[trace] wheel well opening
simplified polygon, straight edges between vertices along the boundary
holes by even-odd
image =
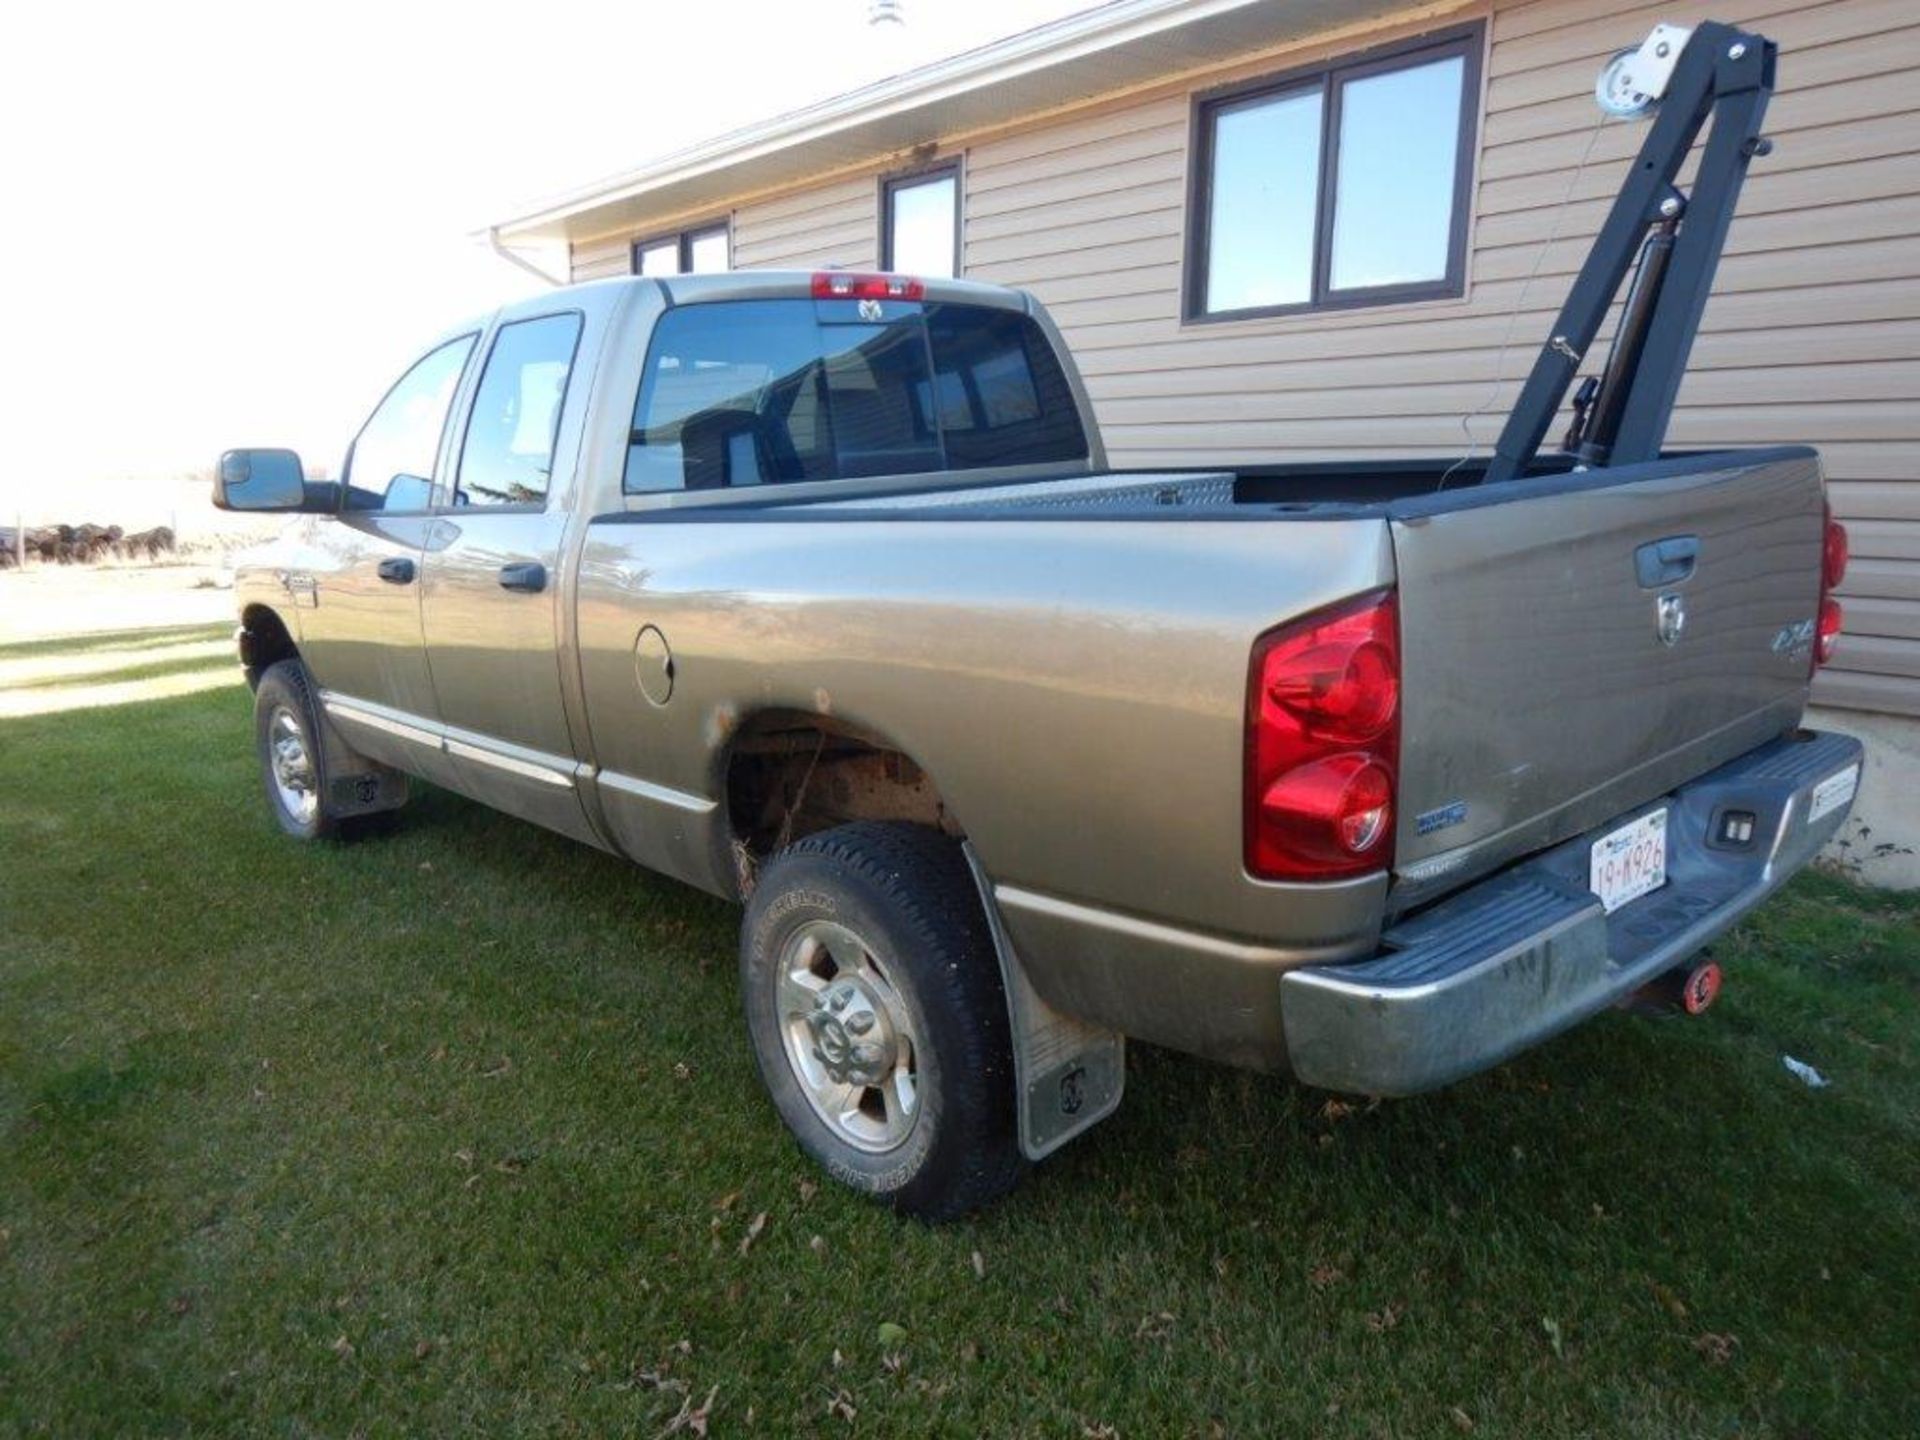
[[[269,667],[282,660],[297,657],[298,649],[285,624],[274,611],[264,605],[253,605],[246,608],[242,615],[239,639],[240,657],[250,686],[257,688],[261,677]]]
[[[955,836],[964,834],[929,775],[914,759],[885,738],[854,725],[817,714],[775,711],[758,714],[742,727],[730,748],[726,784],[729,822],[741,894],[750,894],[759,864],[784,846],[809,834],[855,820],[899,821],[926,825]]]

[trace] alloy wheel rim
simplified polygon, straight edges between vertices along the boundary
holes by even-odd
[[[304,825],[312,822],[318,808],[317,781],[305,734],[297,718],[287,706],[276,707],[269,720],[268,741],[270,777],[280,804],[292,818]]]
[[[920,1114],[918,1041],[910,1014],[883,961],[856,933],[839,923],[817,920],[802,925],[783,946],[776,973],[777,1018],[787,1062],[811,1108],[837,1138],[868,1154],[895,1150],[910,1137]]]

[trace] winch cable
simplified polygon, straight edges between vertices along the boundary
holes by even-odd
[[[1440,477],[1435,491],[1443,491],[1454,474],[1471,461],[1477,450],[1477,443],[1470,425],[1491,410],[1505,383],[1505,368],[1514,331],[1528,295],[1550,250],[1559,239],[1565,216],[1595,149],[1601,132],[1610,117],[1603,111],[1598,111],[1577,165],[1555,210],[1549,232],[1537,250],[1531,267],[1508,313],[1501,342],[1497,353],[1494,378],[1484,398],[1459,420],[1465,444],[1464,452]]]

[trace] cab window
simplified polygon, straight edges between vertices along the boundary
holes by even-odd
[[[444,343],[418,360],[392,387],[363,426],[349,455],[344,479],[345,507],[350,510],[412,511],[426,509],[431,501],[435,466],[456,387],[477,337],[469,335]]]
[[[964,304],[794,300],[704,302],[668,310],[656,326],[634,418],[625,477],[627,493],[745,486],[1056,462],[1084,459],[1089,449],[1070,386],[1047,338],[1031,318],[1017,312]]]
[[[454,484],[453,503],[457,506],[539,505],[547,497],[563,403],[582,323],[579,313],[570,312],[507,323],[497,331],[474,400]]]

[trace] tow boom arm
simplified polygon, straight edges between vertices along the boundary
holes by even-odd
[[[1693,29],[1667,75],[1648,63],[1648,46],[1621,62],[1615,72],[1640,85],[1664,85],[1653,123],[1509,415],[1485,475],[1487,484],[1510,479],[1529,469],[1637,254],[1646,253],[1590,413],[1577,420],[1577,459],[1588,465],[1628,464],[1658,458],[1749,162],[1771,148],[1759,130],[1774,83],[1777,47],[1764,37],[1709,21]],[[1703,127],[1712,120],[1690,197],[1674,183]],[[1647,44],[1654,47],[1663,32],[1675,34],[1671,27],[1659,27]]]

